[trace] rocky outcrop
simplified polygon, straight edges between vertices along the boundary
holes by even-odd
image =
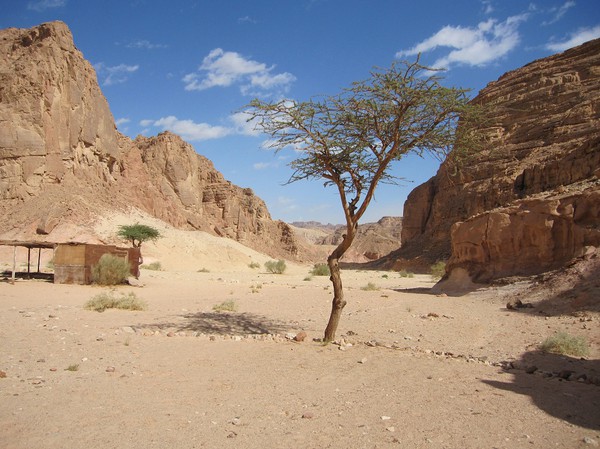
[[[107,103],[99,88],[94,70],[74,45],[71,33],[63,22],[51,22],[28,30],[10,29],[0,31],[0,184],[0,226],[4,238],[32,240],[41,238],[52,242],[55,230],[69,223],[69,240],[94,241],[93,232],[94,217],[112,209],[138,208],[179,228],[204,231],[233,239],[275,257],[300,257],[299,248],[292,230],[287,224],[272,220],[264,202],[249,189],[241,188],[224,179],[209,160],[198,154],[190,145],[174,134],[166,133],[151,138],[139,137],[133,140],[118,133]]]
[[[508,275],[537,273],[563,264],[585,251],[586,246],[600,244],[600,212],[598,207],[600,159],[600,40],[595,40],[557,55],[536,61],[503,76],[483,89],[473,101],[489,106],[489,127],[484,130],[490,141],[490,149],[478,155],[457,170],[449,160],[442,164],[436,176],[413,191],[405,204],[402,239],[403,247],[393,255],[398,267],[415,261],[425,266],[437,260],[450,258],[448,269],[465,267],[473,277],[482,281]]]

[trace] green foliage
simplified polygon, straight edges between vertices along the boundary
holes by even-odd
[[[579,357],[584,357],[589,355],[589,345],[586,339],[582,337],[573,336],[564,332],[558,332],[553,336],[547,338],[540,346],[540,351],[565,355],[569,355]]]
[[[260,264],[257,262],[254,261],[252,262],[247,266],[252,269],[256,269],[260,268]]]
[[[435,263],[430,267],[430,273],[433,279],[438,280],[436,279],[440,279],[445,275],[446,263],[442,261],[439,261]]]
[[[276,261],[274,260],[270,260],[272,261],[266,261],[264,265],[267,272],[275,274],[283,274],[287,268],[286,264],[284,260],[280,260]]]
[[[390,277],[386,274],[383,274],[381,277],[385,279],[387,279]]]
[[[324,263],[316,263],[318,264],[314,264],[313,268],[311,269],[310,274],[314,276],[330,276],[330,270],[328,264]]]
[[[213,311],[218,312],[233,312],[237,311],[237,306],[236,302],[232,300],[229,300],[213,306]]]
[[[140,311],[138,310],[146,310],[147,306],[145,302],[137,298],[134,292],[130,292],[127,294],[122,293],[118,298],[113,290],[110,292],[102,293],[95,296],[84,305],[84,309],[100,312],[113,308],[116,309]]]
[[[112,255],[113,254],[103,254],[96,265],[92,266],[92,281],[100,285],[116,285],[124,283],[130,275],[130,266],[128,261],[124,258]]]
[[[365,286],[361,287],[361,290],[366,291],[377,291],[381,289],[373,283],[371,282],[370,282]]]
[[[137,223],[133,225],[125,225],[119,226],[119,230],[117,234],[120,237],[131,242],[133,247],[141,247],[141,244],[146,241],[153,241],[157,239],[161,236],[159,231],[153,227]]]
[[[412,278],[414,277],[414,273],[406,271],[407,270],[401,270],[399,273],[400,277],[403,278]]]
[[[147,264],[145,264],[141,267],[147,270],[158,271],[162,271],[162,266],[160,262],[158,261]]]
[[[65,368],[65,371],[70,371],[74,372],[79,370],[79,364],[72,364]]]

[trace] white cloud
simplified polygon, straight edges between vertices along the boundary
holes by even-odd
[[[504,56],[518,45],[520,38],[518,30],[520,23],[528,19],[527,13],[510,17],[501,23],[494,19],[489,19],[485,22],[481,22],[475,27],[446,26],[431,36],[410,49],[400,51],[396,54],[398,58],[415,55],[435,50],[439,47],[448,47],[454,49],[444,56],[436,60],[432,67],[447,69],[454,65],[484,66]]]
[[[139,68],[139,65],[130,65],[122,64],[115,66],[107,66],[103,63],[99,63],[94,65],[94,67],[98,75],[104,78],[101,85],[108,86],[116,84],[123,83],[128,80],[129,74],[136,72]]]
[[[269,67],[265,64],[248,59],[235,52],[226,52],[218,48],[213,50],[203,60],[198,72],[191,73],[184,76],[185,89],[199,91],[215,87],[226,87],[239,84],[243,95],[255,95],[258,90],[263,94],[275,91],[282,93],[287,91],[290,85],[296,79],[291,73],[273,73],[274,66]]]
[[[259,162],[252,165],[255,170],[262,170],[273,167],[277,167],[278,165],[275,163],[261,162]]]
[[[130,119],[128,118],[120,118],[115,121],[115,125],[116,123],[117,127],[120,127],[122,125],[126,124],[130,122]]]
[[[578,29],[577,31],[571,34],[569,38],[561,42],[552,42],[546,45],[546,48],[552,51],[557,52],[561,52],[589,41],[600,37],[600,25],[594,26],[596,27],[582,28]]]
[[[257,22],[256,20],[249,16],[246,16],[238,18],[238,23],[247,23],[256,24]]]
[[[155,49],[166,48],[169,46],[162,44],[154,44],[147,40],[138,40],[131,42],[126,45],[127,48],[146,49],[150,50]]]
[[[41,12],[47,9],[54,8],[62,7],[66,5],[67,0],[40,0],[38,1],[33,1],[28,3],[27,8],[34,11]]]
[[[554,14],[551,20],[541,23],[544,25],[549,25],[555,23],[561,19],[565,15],[568,10],[576,5],[575,1],[569,0],[559,7],[555,7],[550,9],[550,13]]]
[[[230,128],[219,126],[215,126],[205,123],[196,123],[191,120],[181,120],[174,116],[169,116],[154,120],[141,120],[140,125],[144,127],[152,126],[163,131],[167,130],[175,133],[179,135],[186,141],[197,141],[215,139],[221,138],[232,133]]]
[[[249,113],[243,111],[232,114],[229,118],[233,125],[235,129],[236,134],[246,135],[251,136],[257,136],[261,134],[261,131],[257,127],[256,120],[250,120],[249,121],[250,117]]]
[[[279,196],[277,199],[277,203],[283,210],[287,212],[295,210],[299,207],[296,203],[296,200],[293,198],[283,196]]]

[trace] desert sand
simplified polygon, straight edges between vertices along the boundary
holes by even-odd
[[[526,287],[526,283],[484,288],[459,296],[434,295],[430,290],[434,283],[430,276],[401,277],[397,272],[343,271],[347,301],[336,342],[325,345],[319,341],[329,313],[332,289],[326,276],[307,279],[310,266],[289,263],[284,275],[267,274],[262,266],[269,258],[233,242],[203,234],[163,229],[164,238],[142,247],[146,263],[159,260],[164,271],[143,270],[138,282],[115,288],[115,295],[132,293],[149,305],[146,311],[108,310],[101,313],[84,309],[85,302],[110,288],[94,286],[60,285],[38,280],[0,281],[0,369],[5,377],[0,379],[0,447],[7,449],[48,448],[580,448],[600,445],[600,387],[592,382],[600,376],[600,316],[594,312],[551,314],[534,300],[532,309],[508,310],[505,303]],[[591,355],[585,359],[538,353],[539,343],[560,330],[584,337],[591,343]],[[236,312],[214,312],[213,306],[233,300]],[[302,343],[291,339],[302,331],[308,335]],[[249,268],[250,261],[260,263],[260,268]],[[378,290],[363,290],[371,282]]]

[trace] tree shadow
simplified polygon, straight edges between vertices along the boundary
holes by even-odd
[[[190,313],[180,316],[185,322],[166,322],[141,326],[136,326],[137,328],[168,329],[175,329],[178,331],[186,331],[218,335],[242,335],[275,334],[289,331],[289,326],[282,322],[275,321],[262,316],[249,313],[201,312],[197,313]]]
[[[431,287],[415,287],[411,288],[396,288],[392,290],[401,293],[422,294],[430,295],[434,295],[439,294],[434,292]]]
[[[504,382],[485,380],[481,381],[495,388],[523,395],[529,396],[534,404],[546,413],[575,425],[589,429],[600,430],[600,360],[584,360],[556,354],[533,351],[524,354],[518,362],[504,362],[505,369],[514,376],[512,382]]]
[[[50,282],[54,282],[54,273],[40,272],[14,272],[15,279],[30,280],[40,280]],[[0,273],[1,281],[6,282],[12,282],[12,272],[7,270]]]

